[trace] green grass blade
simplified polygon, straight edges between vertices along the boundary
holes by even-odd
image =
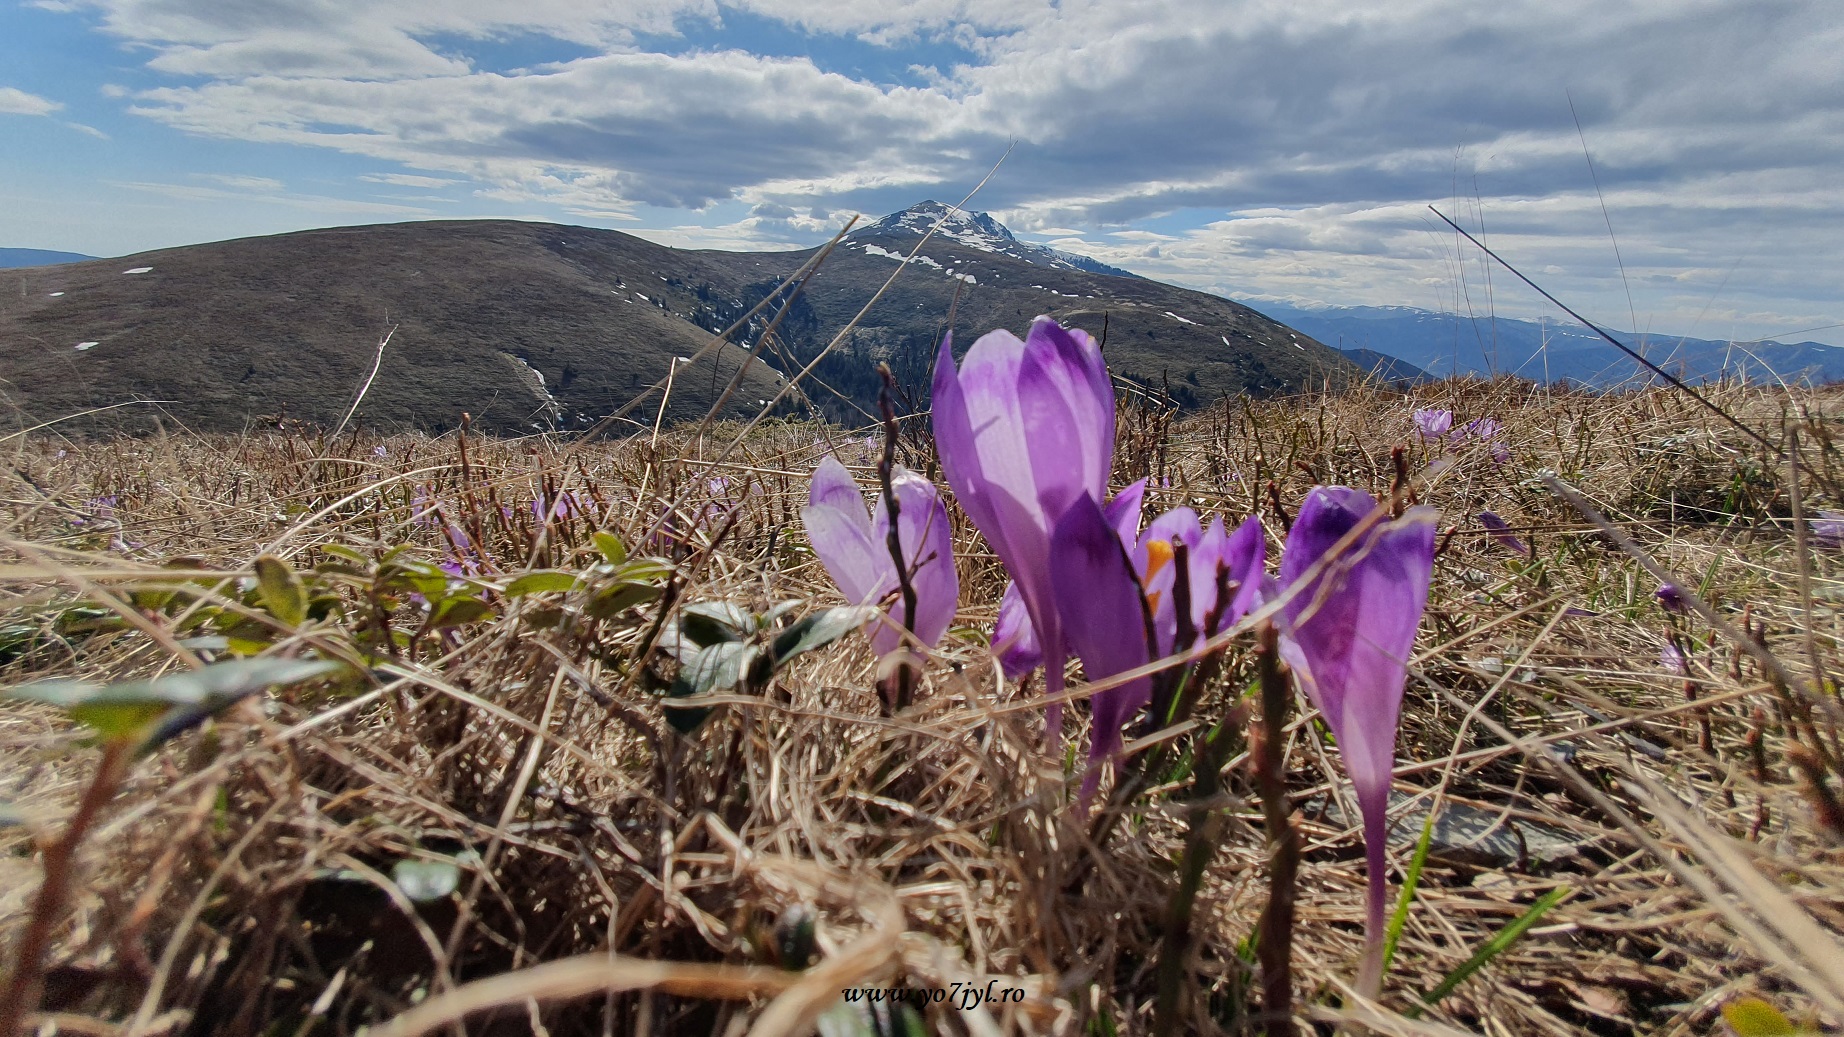
[[[1548,911],[1573,892],[1571,887],[1559,886],[1534,902],[1522,915],[1512,921],[1477,949],[1470,958],[1451,973],[1432,990],[1422,996],[1422,1001],[1429,1006],[1434,1004],[1451,992],[1474,973],[1507,949]],[[1411,1019],[1420,1017],[1422,1006],[1413,1006],[1403,1014]]]
[[[1414,853],[1409,863],[1396,906],[1387,926],[1382,968],[1386,975],[1395,954],[1401,934],[1417,891],[1420,877],[1431,847],[1436,815],[1431,807]]]

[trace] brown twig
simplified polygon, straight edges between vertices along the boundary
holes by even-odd
[[[43,881],[34,902],[30,918],[20,939],[0,995],[0,1037],[8,1037],[19,1032],[26,1013],[37,1011],[43,987],[44,959],[49,950],[51,939],[61,920],[75,878],[79,845],[108,802],[113,798],[133,758],[133,745],[128,739],[116,738],[103,743],[103,754],[95,772],[63,834],[42,848]]]
[[[1279,660],[1276,630],[1271,622],[1258,629],[1257,659],[1262,703],[1262,723],[1251,732],[1251,756],[1269,842],[1269,899],[1258,924],[1257,953],[1261,968],[1263,1032],[1269,1037],[1293,1037],[1291,952],[1295,915],[1296,881],[1300,858],[1299,836],[1293,824],[1284,771],[1286,717],[1292,694]]]

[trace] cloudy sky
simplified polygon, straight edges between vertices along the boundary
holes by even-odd
[[[805,248],[858,212],[877,216],[926,198],[956,201],[1011,151],[970,207],[991,212],[1019,234],[1162,279],[1247,300],[1414,306],[1534,317],[1543,304],[1440,230],[1427,205],[1440,206],[1577,308],[1612,325],[1712,338],[1778,336],[1844,343],[1844,311],[1844,9],[1836,0],[1550,0],[1483,4],[1470,0],[760,0],[0,0],[0,245],[112,254],[309,227],[438,218],[513,217],[620,229],[679,246]]]

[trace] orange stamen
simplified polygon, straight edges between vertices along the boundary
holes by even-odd
[[[1143,580],[1146,585],[1150,585],[1158,573],[1174,560],[1174,551],[1171,542],[1159,540],[1150,542],[1147,546],[1147,559],[1146,570]],[[1162,592],[1156,591],[1148,595],[1147,601],[1151,610],[1156,613]]]

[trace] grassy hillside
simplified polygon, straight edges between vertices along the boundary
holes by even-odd
[[[331,229],[186,247],[109,260],[0,272],[0,363],[13,427],[112,406],[73,425],[148,430],[156,420],[198,431],[238,431],[281,415],[332,427],[346,413],[377,362],[379,340],[392,335],[354,420],[378,431],[453,429],[470,412],[477,428],[507,433],[556,427],[578,431],[635,404],[627,432],[652,425],[661,400],[643,392],[758,304],[814,252],[738,253],[674,250],[617,232],[509,221],[454,221]],[[1033,317],[1048,312],[1105,335],[1115,373],[1194,408],[1243,391],[1262,395],[1352,376],[1357,370],[1332,350],[1227,300],[1136,278],[1045,268],[941,238],[934,242],[817,370],[810,405],[836,420],[856,421],[875,409],[877,361],[890,361],[919,403],[947,313],[957,312],[960,329],[1006,327],[1022,334]],[[726,413],[747,414],[826,348],[881,288],[916,236],[880,233],[856,236],[828,260],[782,318],[775,341],[758,342],[776,312],[771,307],[708,359],[677,372],[665,419],[703,415],[743,362],[744,348],[763,347]],[[946,276],[942,264],[957,265],[978,283]]]
[[[942,1034],[1142,1033],[1150,1030],[1176,869],[1190,824],[1212,817],[1217,842],[1196,903],[1195,948],[1182,962],[1184,1032],[1253,1033],[1264,1001],[1250,938],[1267,897],[1268,837],[1242,748],[1253,634],[1238,634],[1197,709],[1234,741],[1221,795],[1199,801],[1183,765],[1131,795],[1111,830],[1074,806],[1079,755],[1045,748],[1040,687],[1003,684],[987,646],[1004,574],[956,508],[951,511],[962,589],[956,627],[923,664],[916,706],[893,719],[879,709],[875,662],[857,632],[798,657],[756,694],[712,696],[704,725],[683,735],[661,705],[680,665],[666,637],[697,603],[727,602],[756,613],[797,601],[771,628],[840,601],[800,532],[809,474],[832,449],[870,486],[872,452],[858,436],[818,425],[775,422],[606,443],[537,438],[168,434],[77,443],[44,432],[9,442],[0,686],[54,677],[128,681],[245,653],[359,663],[249,699],[123,767],[77,856],[81,879],[51,933],[45,1024],[66,1032],[244,1034],[453,1032],[446,1009],[471,1004],[467,1033],[792,1033],[823,1009],[836,1033],[878,1033],[839,992],[863,987],[1003,992],[981,1006],[930,1004],[920,1021]],[[1398,744],[1389,888],[1399,891],[1430,808],[1441,818],[1373,1023],[1379,1033],[1631,1034],[1720,1033],[1719,1010],[1748,995],[1834,1027],[1844,896],[1836,729],[1840,570],[1835,525],[1794,524],[1838,506],[1837,393],[1714,386],[1712,398],[1804,464],[1804,472],[1662,390],[1600,397],[1499,380],[1244,401],[1194,418],[1125,403],[1112,485],[1151,475],[1150,512],[1181,504],[1267,522],[1271,568],[1288,518],[1315,482],[1387,491],[1401,456],[1413,495],[1440,510],[1443,531]],[[1293,958],[1297,1017],[1329,1033],[1357,963],[1365,873],[1334,745],[1300,702],[1282,761],[1303,843]],[[0,947],[17,947],[44,862],[104,758],[55,708],[0,701]],[[1748,643],[1656,598],[1657,577],[1538,478],[1556,471]],[[1420,440],[1410,413],[1427,406],[1503,423],[1494,440]],[[898,450],[916,471],[935,470],[928,437],[906,433]],[[1475,516],[1501,514],[1529,556],[1488,535]],[[1087,691],[1078,679],[1069,739],[1084,745]],[[1197,732],[1176,729],[1135,744],[1186,746]]]

